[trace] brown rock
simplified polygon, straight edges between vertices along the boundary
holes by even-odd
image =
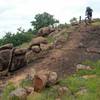
[[[41,51],[40,47],[38,46],[32,46],[31,48],[33,52],[38,53]]]
[[[16,48],[14,52],[15,55],[24,55],[27,51],[27,49],[23,48]]]
[[[46,70],[42,70],[38,72],[37,75],[39,76],[43,76],[47,77],[47,80],[45,85],[48,86],[50,86],[56,84],[58,80],[58,76],[56,72],[54,72]]]
[[[46,85],[47,81],[47,76],[43,75],[39,74],[41,75],[38,74],[36,76],[35,74],[34,81],[34,90],[37,92],[41,91]]]
[[[40,28],[37,34],[40,36],[46,36],[55,31],[55,29],[54,28],[46,27],[42,27],[44,28]]]
[[[4,45],[0,47],[0,50],[11,49],[13,48],[13,44],[11,43]]]

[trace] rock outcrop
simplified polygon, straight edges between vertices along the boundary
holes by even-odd
[[[55,29],[54,28],[46,27],[42,27],[44,28],[40,28],[37,34],[40,36],[46,36],[55,31]]]

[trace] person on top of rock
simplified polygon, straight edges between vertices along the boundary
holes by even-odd
[[[90,22],[92,18],[92,13],[93,11],[90,7],[86,7],[86,13],[85,11],[86,19],[87,17]]]

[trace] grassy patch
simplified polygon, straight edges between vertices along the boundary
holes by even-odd
[[[19,86],[23,88],[30,86],[34,85],[33,84],[32,80],[27,79],[23,79],[20,83]]]
[[[16,89],[16,88],[13,83],[9,82],[11,83],[8,83],[3,92],[2,99],[3,100],[9,100],[9,95],[12,91]]]

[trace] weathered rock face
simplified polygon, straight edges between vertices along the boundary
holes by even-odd
[[[15,49],[13,53],[11,65],[11,67],[10,71],[12,71],[22,67],[26,65],[27,64],[25,56],[27,49],[21,49],[23,48],[19,49],[20,48],[16,49]]]
[[[5,75],[10,71],[17,70],[15,69],[20,68],[26,65],[26,63],[25,54],[27,50],[25,49],[14,48],[12,44],[8,44],[6,45],[5,45],[1,47],[0,48],[1,48],[0,51],[0,75]]]
[[[17,55],[13,56],[10,72],[11,71],[13,71],[23,67],[27,64],[25,57],[25,55]]]
[[[8,49],[4,50],[1,50],[0,53],[0,71],[2,71],[6,69],[7,69],[8,65],[9,67],[10,60],[12,56],[12,51]]]
[[[55,31],[55,29],[53,28],[48,27],[44,27],[40,29],[39,30],[37,34],[40,36],[46,36]]]

